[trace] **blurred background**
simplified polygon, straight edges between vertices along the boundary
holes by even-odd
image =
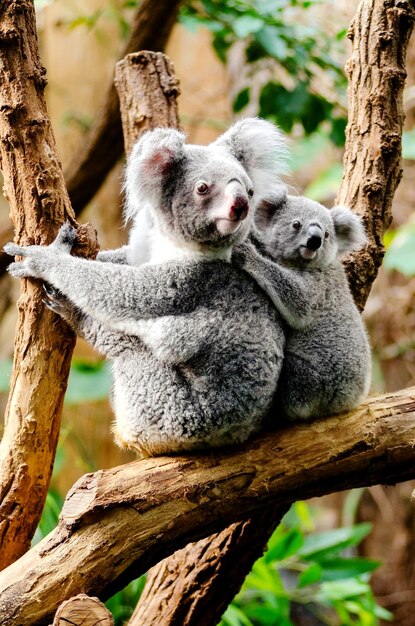
[[[210,143],[237,118],[258,114],[277,123],[291,138],[291,189],[331,207],[342,177],[342,156],[347,115],[347,82],[342,69],[352,50],[346,33],[357,7],[356,0],[185,0],[166,47],[182,87],[178,111],[190,143]],[[376,486],[296,505],[272,539],[271,551],[256,566],[245,587],[223,618],[223,624],[280,624],[377,624],[384,620],[404,626],[415,626],[415,510],[409,499],[413,485],[403,483],[395,488]],[[41,57],[48,72],[47,101],[64,170],[75,159],[114,73],[114,66],[129,35],[131,22],[138,4],[136,0],[54,0],[36,2]],[[407,64],[408,78],[404,96],[406,119],[403,141],[403,176],[394,201],[394,221],[384,240],[387,250],[384,265],[375,283],[364,313],[373,349],[373,392],[392,391],[415,384],[415,38],[410,43]],[[134,456],[118,449],[111,439],[110,368],[84,343],[78,340],[65,405],[62,431],[51,490],[36,540],[54,526],[66,491],[83,473],[130,461]],[[102,249],[117,247],[126,241],[127,234],[122,225],[120,184],[123,164],[121,160],[81,215],[81,222],[90,221],[97,229]],[[3,273],[0,279],[0,404],[6,406],[19,285]],[[110,602],[117,624],[123,624],[143,585],[140,579]],[[0,197],[0,236],[10,228],[7,202]]]

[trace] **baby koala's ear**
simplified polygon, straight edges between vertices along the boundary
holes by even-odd
[[[367,243],[367,237],[361,218],[355,214],[348,208],[344,206],[336,206],[331,209],[330,213],[332,217],[338,245],[339,254],[360,249]]]
[[[268,228],[271,224],[274,218],[278,213],[286,204],[288,191],[286,187],[282,185],[275,187],[273,195],[265,198],[261,199],[256,207],[255,214],[255,225],[260,231]]]
[[[247,118],[237,122],[232,126],[211,145],[223,148],[229,152],[244,166],[254,185],[254,192],[258,199],[271,195],[269,190],[281,183],[281,177],[288,172],[287,163],[288,159],[287,140],[278,128],[273,124],[260,118]]]
[[[161,187],[160,182],[184,156],[184,149],[185,135],[179,130],[167,128],[158,128],[147,132],[136,142],[127,160],[124,187],[126,194],[125,216],[127,221],[134,216],[141,207],[146,204],[151,204]]]

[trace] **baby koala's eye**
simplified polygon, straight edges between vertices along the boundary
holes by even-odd
[[[208,185],[204,182],[203,181],[199,181],[196,185],[196,192],[201,195],[202,195],[206,194],[209,190],[209,189]]]
[[[248,196],[251,198],[252,198],[254,194],[254,190],[253,188],[249,188],[247,194],[248,192]]]
[[[293,228],[296,230],[300,229],[301,227],[301,223],[297,220],[295,220],[292,224]]]
[[[329,237],[329,232],[327,231],[325,231],[325,235],[324,235],[326,239]]]

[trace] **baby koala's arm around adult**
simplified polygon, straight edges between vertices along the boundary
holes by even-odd
[[[97,260],[101,262],[107,262],[124,265],[128,265],[129,264],[128,260],[129,246],[125,245],[119,248],[111,250],[103,250],[99,251],[97,256]]]
[[[5,251],[11,255],[19,255],[24,257],[23,261],[10,264],[8,270],[14,277],[31,278],[38,278],[46,281],[66,296],[83,312],[107,323],[109,321],[126,323],[140,319],[147,319],[176,313],[179,306],[181,311],[192,310],[197,296],[197,290],[191,281],[197,283],[197,275],[188,276],[186,270],[173,264],[162,266],[147,266],[140,268],[88,260],[71,256],[70,251],[76,236],[75,231],[68,225],[64,225],[53,243],[49,246],[19,246],[12,243],[5,245]]]
[[[319,291],[315,286],[316,277],[314,273],[297,270],[286,267],[261,254],[253,243],[248,240],[237,246],[234,251],[231,261],[251,275],[268,296],[285,321],[290,327],[299,329],[307,326],[313,321],[316,305],[319,299]]]

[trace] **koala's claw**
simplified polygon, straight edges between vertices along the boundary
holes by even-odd
[[[56,237],[54,241],[51,245],[54,247],[59,248],[63,250],[70,251],[75,242],[77,237],[76,233],[76,229],[68,223],[64,223],[60,228]]]
[[[8,265],[7,270],[10,275],[17,278],[23,278],[30,277],[30,274],[28,274],[27,268],[23,263],[19,262],[13,262]]]

